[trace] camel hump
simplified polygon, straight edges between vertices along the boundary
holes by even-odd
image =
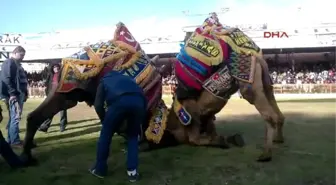
[[[221,34],[217,36],[221,37],[219,38],[225,41],[233,50],[235,52],[239,54],[252,55],[261,55],[261,48],[248,36],[242,31],[238,28],[232,28],[224,31],[226,31],[226,34]]]

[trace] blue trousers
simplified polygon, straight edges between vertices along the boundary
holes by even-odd
[[[9,144],[8,144],[3,136],[1,130],[0,132],[0,153],[1,155],[4,159],[10,166],[14,168],[17,167],[21,166],[22,164],[21,160],[19,158],[13,151]]]
[[[11,102],[8,98],[7,103],[9,114],[9,118],[7,126],[8,132],[8,136],[7,140],[9,144],[17,144],[21,142],[20,140],[19,133],[19,124],[21,117],[24,101],[24,95],[20,95],[22,96],[18,96],[16,101],[11,100]],[[19,113],[16,106],[18,105],[21,111]]]
[[[107,162],[109,154],[111,141],[114,134],[120,127],[123,122],[127,120],[127,138],[128,142],[127,163],[127,170],[131,171],[137,169],[138,165],[138,136],[140,133],[140,127],[144,120],[145,122],[146,110],[146,106],[144,102],[144,98],[139,95],[123,95],[119,99],[109,106],[102,124],[102,127],[97,145],[96,163],[94,168],[104,176],[107,172]]]

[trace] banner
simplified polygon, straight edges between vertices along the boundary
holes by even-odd
[[[23,39],[21,34],[0,34],[0,46],[7,46],[16,45],[20,45],[24,44]]]

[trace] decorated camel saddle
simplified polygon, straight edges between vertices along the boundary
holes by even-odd
[[[113,39],[105,42],[101,42],[87,46],[81,51],[68,58],[63,58],[62,61],[63,69],[61,75],[60,84],[57,90],[59,92],[68,92],[77,89],[85,89],[88,80],[98,80],[108,72],[113,70],[130,77],[134,79],[139,86],[143,88],[148,101],[148,111],[151,118],[149,125],[145,133],[147,139],[157,143],[159,142],[166,128],[166,124],[168,109],[161,98],[162,94],[162,78],[160,74],[152,64],[149,58],[141,48],[139,43],[134,38],[127,28],[123,23],[118,23]]]
[[[207,90],[215,96],[219,98],[226,99],[230,98],[232,86],[237,79],[245,82],[252,83],[254,76],[255,61],[251,60],[252,55],[262,56],[261,49],[256,45],[254,41],[245,34],[239,28],[231,28],[224,26],[220,23],[216,14],[212,13],[204,22],[201,26],[197,28],[186,42],[182,45],[175,64],[175,73],[178,83],[174,104],[174,110],[182,124],[186,125],[190,124],[191,118],[190,114],[181,105],[179,101],[190,98],[197,99],[203,90]]]

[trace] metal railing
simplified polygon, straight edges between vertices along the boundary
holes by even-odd
[[[283,84],[275,84],[274,87],[274,91],[276,94],[295,93],[295,94],[300,93],[304,94],[319,93],[336,93],[336,84]]]
[[[336,84],[288,84],[284,85],[280,84],[276,84],[272,87],[274,87],[274,93],[277,94],[301,94],[322,93],[336,93]],[[168,95],[172,94],[173,90],[174,92],[174,87],[173,87],[170,85],[164,85],[163,88],[163,94]]]
[[[284,85],[280,84],[275,84],[274,87],[273,85],[275,94],[299,94],[324,93],[336,93],[336,84],[288,84]],[[30,98],[40,98],[45,97],[45,88],[43,87],[29,87],[29,92]],[[163,88],[163,94],[168,95],[172,94],[176,88],[172,85],[164,85]]]
[[[29,98],[42,98],[46,97],[45,91],[45,87],[28,87]]]

